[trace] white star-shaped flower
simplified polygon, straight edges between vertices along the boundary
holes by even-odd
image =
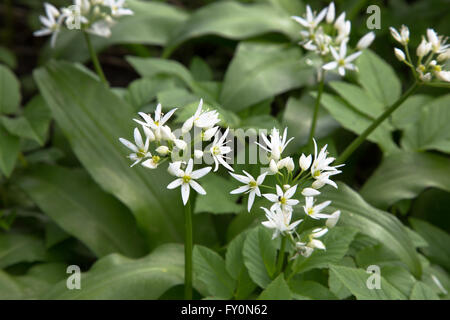
[[[230,192],[232,194],[249,193],[248,204],[248,211],[249,213],[254,202],[255,196],[261,197],[261,193],[259,187],[263,182],[268,172],[266,172],[260,175],[255,179],[247,172],[243,170],[245,176],[236,174],[230,172],[230,175],[240,182],[244,183],[244,185]]]
[[[219,167],[219,163],[223,165],[226,168],[231,171],[235,171],[234,170],[225,160],[226,159],[230,159],[224,155],[227,154],[231,152],[232,151],[231,147],[224,145],[230,141],[225,141],[229,131],[229,128],[227,128],[223,135],[219,138],[219,133],[216,134],[213,141],[212,145],[209,150],[209,151],[212,156],[215,163],[215,167],[214,171],[217,171]]]
[[[127,157],[135,162],[130,166],[132,167],[137,164],[141,162],[143,159],[152,157],[151,153],[148,151],[149,147],[149,143],[153,134],[148,128],[144,127],[143,129],[146,135],[145,143],[144,143],[140,132],[138,128],[134,128],[134,136],[135,144],[123,138],[119,138],[119,141],[132,151],[134,151]]]
[[[292,214],[292,210],[283,210],[277,207],[269,210],[263,207],[261,207],[265,212],[266,217],[268,220],[261,223],[267,228],[275,230],[271,239],[275,239],[279,234],[290,233],[294,231],[295,229],[303,220],[298,220],[292,223],[291,222]]]
[[[306,7],[306,13],[305,17],[293,16],[291,18],[303,26],[303,27],[311,29],[315,29],[324,18],[326,16],[328,8],[325,8],[320,11],[319,14],[315,15],[311,9],[311,8],[308,4]]]
[[[322,210],[331,204],[331,201],[326,201],[318,205],[314,205],[314,198],[312,197],[305,197],[305,205],[303,206],[304,210],[305,213],[309,216],[314,219],[329,218],[330,216],[329,214],[325,214],[321,213]]]
[[[287,128],[284,130],[282,139],[280,136],[279,129],[273,128],[270,135],[270,141],[263,132],[261,136],[266,146],[264,146],[256,142],[255,143],[259,146],[266,151],[270,153],[270,157],[276,161],[280,160],[281,155],[284,150],[288,144],[293,138],[293,137],[287,140]]]
[[[189,132],[192,128],[194,126],[198,128],[205,129],[205,130],[210,129],[216,125],[220,121],[218,112],[214,110],[208,111],[203,111],[202,108],[203,104],[203,100],[201,99],[197,109],[194,115],[186,120],[182,127],[182,132],[185,133]],[[210,139],[213,136],[211,135]]]
[[[358,58],[362,52],[358,51],[346,57],[347,49],[347,43],[348,42],[344,41],[340,43],[339,53],[335,50],[333,46],[330,46],[330,50],[332,54],[335,61],[330,62],[322,66],[323,69],[328,70],[333,70],[337,68],[338,72],[341,76],[345,76],[346,70],[357,70],[356,66],[351,62]]]
[[[263,194],[264,197],[268,200],[274,203],[271,208],[276,208],[276,207],[280,208],[284,210],[291,210],[293,206],[297,205],[299,202],[299,200],[293,199],[291,199],[295,194],[297,187],[297,185],[290,187],[285,191],[278,185],[276,185],[276,194]]]
[[[170,118],[177,109],[177,108],[172,109],[167,114],[163,114],[161,110],[162,108],[161,104],[158,104],[155,111],[154,119],[149,115],[143,112],[139,112],[139,115],[143,118],[145,122],[137,119],[134,119],[137,123],[150,128],[154,131],[155,136],[158,141],[164,138],[169,140],[173,137],[172,133],[168,127],[164,125]]]

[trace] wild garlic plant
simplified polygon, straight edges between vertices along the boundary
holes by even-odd
[[[326,233],[328,229],[334,227],[339,220],[340,214],[339,210],[332,213],[325,213],[326,208],[330,205],[332,201],[317,202],[315,197],[322,193],[318,190],[327,184],[339,188],[331,177],[342,172],[338,168],[344,165],[333,166],[334,158],[328,156],[327,144],[318,152],[317,142],[313,138],[314,148],[314,155],[301,155],[298,161],[298,171],[294,160],[291,156],[283,157],[283,153],[287,145],[293,138],[287,139],[287,128],[285,128],[282,136],[277,128],[273,128],[269,137],[261,133],[262,143],[256,143],[267,155],[270,168],[256,178],[243,170],[244,175],[230,173],[232,177],[245,185],[229,192],[233,194],[248,194],[247,208],[249,212],[256,197],[263,197],[273,204],[269,207],[261,207],[268,221],[261,222],[263,226],[273,230],[273,239],[278,237],[282,238],[277,264],[278,272],[282,271],[286,241],[290,241],[295,250],[292,255],[294,259],[299,253],[305,257],[309,257],[315,249],[326,250],[325,245],[318,239]],[[304,219],[292,221],[293,212],[295,207],[299,205],[303,202],[303,212],[306,218],[317,220],[323,219],[326,221],[324,227],[314,229],[307,236],[300,236],[296,229]],[[263,185],[267,175],[274,175],[277,181],[274,186]],[[260,188],[268,188],[273,192],[262,193]]]
[[[299,23],[303,29],[300,33],[302,40],[298,43],[305,49],[315,53],[318,57],[318,62],[316,63],[309,59],[308,63],[317,67],[318,90],[313,117],[310,129],[309,140],[311,142],[314,136],[321,96],[324,88],[325,72],[336,70],[340,76],[344,77],[347,71],[357,71],[354,61],[361,55],[363,50],[369,47],[375,39],[375,33],[371,31],[362,37],[358,42],[355,49],[348,46],[351,33],[351,21],[346,20],[346,12],[342,12],[336,19],[336,12],[334,2],[331,2],[328,7],[322,9],[319,13],[313,12],[309,5],[306,6],[306,13],[304,17],[296,16],[292,16],[292,19]]]
[[[125,0],[74,0],[73,5],[68,7],[57,8],[49,3],[44,3],[44,7],[46,16],[40,16],[39,18],[42,24],[42,28],[34,32],[34,36],[38,37],[51,35],[50,45],[54,48],[58,36],[62,29],[77,31],[82,31],[84,35],[94,66],[101,80],[106,84],[107,82],[95,52],[92,46],[89,34],[91,34],[102,37],[111,37],[111,27],[116,23],[116,19],[134,14],[132,10],[125,7]]]
[[[203,108],[203,100],[201,100],[194,114],[187,119],[179,130],[173,130],[167,123],[177,109],[172,109],[165,114],[162,111],[162,105],[158,104],[153,116],[143,112],[139,112],[141,119],[132,119],[141,126],[134,129],[134,143],[124,138],[119,138],[120,142],[132,152],[128,157],[132,162],[131,167],[139,164],[144,167],[153,170],[161,166],[164,162],[168,162],[167,171],[176,178],[168,185],[167,189],[180,188],[182,201],[185,209],[185,298],[192,299],[192,252],[193,246],[192,223],[192,213],[190,197],[192,188],[199,195],[206,195],[207,192],[198,181],[212,171],[213,167],[202,165],[194,171],[194,162],[201,162],[201,158],[211,157],[215,164],[214,171],[218,171],[220,164],[228,170],[233,171],[232,167],[226,162],[227,156],[232,150],[227,144],[228,128],[222,135],[218,124],[221,120],[217,111]],[[204,143],[210,143],[204,148],[202,147]],[[192,148],[196,151],[191,152]]]

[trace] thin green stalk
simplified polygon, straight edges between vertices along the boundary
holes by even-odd
[[[278,275],[282,272],[284,259],[285,257],[286,238],[286,236],[282,236],[281,244],[279,254],[278,252],[278,256],[276,268],[276,275]]]
[[[107,80],[104,74],[101,66],[96,53],[92,45],[89,34],[87,32],[83,32],[86,43],[95,69],[102,82],[107,86],[109,85]]]
[[[185,271],[185,300],[192,300],[192,262],[193,242],[192,219],[192,213],[190,200],[189,199],[185,207],[184,206],[185,212]]]
[[[316,99],[313,117],[310,129],[308,141],[308,146],[311,147],[313,137],[314,137],[316,125],[317,121],[321,98],[324,87],[325,72],[319,71],[320,80],[318,86],[318,93]]]
[[[370,134],[402,104],[417,88],[418,88],[419,84],[416,80],[413,85],[391,106],[381,115],[376,119],[374,121],[365,131],[352,142],[337,159],[337,164],[341,164],[355,151]]]

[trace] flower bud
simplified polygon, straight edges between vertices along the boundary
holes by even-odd
[[[437,58],[438,61],[440,62],[444,62],[450,59],[450,49],[448,49],[438,55]]]
[[[174,142],[177,148],[182,149],[180,150],[185,150],[187,146],[187,143],[184,141],[180,139],[175,139]]]
[[[220,127],[216,126],[211,128],[210,128],[203,132],[202,140],[205,141],[209,141],[216,133],[219,128]]]
[[[337,223],[340,217],[341,212],[338,210],[336,211],[330,215],[330,217],[326,220],[326,224],[327,228],[333,228]]]
[[[170,150],[169,149],[167,146],[158,146],[160,147],[156,148],[156,152],[161,155],[164,156],[168,154]]]
[[[147,138],[150,142],[155,140],[155,136],[152,130],[149,128],[145,126],[142,126],[144,132]]]
[[[328,7],[326,18],[326,22],[329,24],[330,24],[334,21],[335,15],[335,7],[334,2],[331,2],[329,6]]]
[[[194,153],[194,157],[197,159],[199,159],[203,157],[203,151],[201,150],[195,150]]]
[[[403,51],[397,48],[394,48],[394,52],[397,59],[402,62],[405,61],[405,55]]]
[[[194,117],[190,117],[190,118],[186,120],[183,124],[182,129],[182,133],[184,134],[188,132],[192,129],[194,121]]]
[[[278,168],[277,164],[273,158],[270,162],[269,167],[271,172],[274,174],[278,173]]]
[[[428,54],[430,52],[431,48],[431,43],[427,42],[423,37],[422,40],[418,47],[417,48],[416,53],[419,58],[421,58]]]
[[[363,36],[358,42],[356,47],[358,50],[362,50],[367,48],[371,45],[375,38],[375,33],[372,31]]]
[[[308,170],[311,165],[312,161],[312,157],[313,156],[309,155],[307,157],[303,154],[302,154],[299,160],[299,164],[300,168],[304,171]]]
[[[304,188],[301,193],[303,196],[307,197],[311,197],[315,196],[320,195],[320,192],[317,190],[313,188]]]

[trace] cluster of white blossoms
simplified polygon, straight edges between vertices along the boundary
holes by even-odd
[[[158,104],[153,117],[143,112],[138,113],[142,119],[134,119],[142,128],[134,128],[134,143],[119,137],[120,142],[133,152],[127,157],[133,161],[131,167],[139,164],[150,169],[155,169],[165,161],[169,161],[168,172],[177,178],[166,187],[170,190],[181,186],[181,193],[184,206],[188,201],[191,188],[201,195],[207,194],[202,186],[196,181],[210,172],[213,167],[204,167],[194,171],[194,158],[198,159],[209,155],[215,162],[214,172],[218,170],[220,164],[233,172],[233,168],[225,161],[231,148],[226,145],[229,141],[225,141],[229,131],[228,128],[222,135],[218,125],[220,121],[218,112],[214,110],[203,110],[203,100],[201,100],[195,113],[185,121],[181,129],[173,131],[167,123],[177,109],[175,108],[163,115],[161,104]],[[204,149],[197,149],[191,155],[191,144],[187,144],[192,135],[192,147],[214,140]],[[141,134],[141,129],[144,135]]]
[[[302,154],[298,161],[299,169],[295,176],[295,163],[293,157],[281,157],[287,145],[292,139],[287,140],[287,128],[281,136],[278,129],[273,128],[268,138],[265,134],[261,135],[263,144],[256,143],[266,152],[270,163],[268,170],[255,178],[248,173],[244,171],[244,175],[230,173],[235,179],[244,184],[230,193],[235,194],[248,193],[248,211],[250,211],[256,196],[263,197],[272,203],[269,209],[262,207],[268,220],[261,223],[266,227],[274,230],[273,239],[281,234],[289,238],[296,248],[298,254],[308,257],[316,249],[325,249],[324,245],[318,238],[323,235],[338,222],[340,215],[340,210],[330,214],[323,212],[332,202],[326,201],[319,204],[315,203],[315,196],[320,195],[319,189],[327,184],[337,188],[337,184],[329,178],[342,172],[337,167],[331,165],[335,158],[328,157],[327,144],[318,152],[316,141],[314,139],[314,156]],[[295,205],[300,205],[300,197],[304,200],[303,211],[307,217],[317,220],[326,219],[325,227],[313,230],[306,238],[299,235],[296,230],[298,226],[303,220],[291,221]],[[262,184],[268,175],[275,176],[277,181],[274,187]],[[262,193],[261,188],[273,189],[276,193]]]
[[[395,28],[390,27],[391,34],[395,40],[403,46],[405,51],[395,47],[394,52],[397,59],[411,67],[420,80],[427,82],[431,81],[435,78],[441,81],[450,82],[450,71],[446,70],[443,70],[443,66],[450,58],[450,43],[447,44],[448,37],[446,37],[439,35],[432,29],[427,29],[426,37],[422,36],[421,42],[416,50],[417,60],[414,64],[410,56],[408,46],[410,33],[407,26],[403,25],[402,26],[399,33]]]
[[[54,47],[58,34],[64,26],[70,30],[81,30],[103,37],[109,37],[111,34],[111,28],[114,24],[116,19],[122,16],[133,15],[133,11],[124,7],[126,0],[75,0],[72,6],[58,9],[50,3],[44,3],[46,16],[39,16],[43,28],[33,33],[36,36],[46,36],[51,35],[51,46]]]
[[[342,12],[336,19],[335,6],[332,1],[329,6],[323,9],[317,14],[311,10],[309,5],[306,6],[306,15],[303,17],[295,16],[291,17],[304,28],[300,33],[303,39],[300,43],[305,49],[316,53],[321,57],[322,63],[321,67],[325,70],[332,70],[337,69],[340,75],[344,76],[347,70],[357,70],[353,62],[356,59],[362,54],[361,50],[369,47],[375,38],[374,32],[370,32],[363,36],[358,42],[356,48],[358,51],[348,54],[350,51],[347,46],[351,32],[351,22],[346,19],[346,13]]]

